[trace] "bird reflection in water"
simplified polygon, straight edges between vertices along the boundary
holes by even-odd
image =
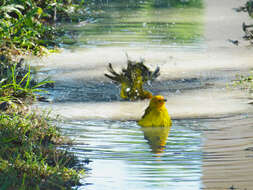
[[[170,130],[171,127],[169,126],[165,127],[141,127],[141,131],[142,130],[144,134],[144,138],[147,140],[149,145],[152,150],[153,153],[159,154],[163,152],[165,148],[166,143]]]

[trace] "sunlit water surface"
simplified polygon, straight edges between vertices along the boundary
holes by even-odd
[[[200,45],[203,38],[203,9],[201,8],[202,0],[194,0],[191,6],[188,5],[179,1],[174,1],[171,5],[169,0],[154,1],[152,0],[146,0],[142,1],[108,1],[108,3],[104,1],[97,1],[97,3],[92,6],[91,10],[89,9],[86,11],[93,13],[91,17],[86,21],[81,22],[79,25],[66,25],[67,30],[79,35],[73,39],[66,38],[63,42],[67,42],[71,44],[71,46],[63,46],[72,48],[76,47],[81,48],[108,47],[134,47],[157,48],[176,48],[184,46],[186,48],[195,49],[200,49]]]
[[[174,121],[174,125],[170,132],[163,128],[158,129],[154,128],[148,129],[150,131],[144,131],[133,121],[120,122],[118,121],[75,121],[66,123],[63,128],[64,133],[73,139],[76,145],[71,150],[80,158],[84,160],[88,158],[93,161],[87,167],[91,169],[87,174],[88,177],[83,179],[84,186],[79,189],[86,189],[107,190],[116,188],[121,189],[184,189],[191,190],[200,189],[201,185],[202,161],[202,143],[200,125],[195,121],[191,120],[189,121]],[[163,137],[164,135],[164,139],[158,139]]]
[[[74,140],[74,145],[69,149],[78,156],[81,161],[92,161],[83,165],[87,169],[81,185],[77,189],[85,189],[108,190],[113,188],[126,189],[157,189],[161,190],[170,189],[174,190],[219,189],[227,189],[235,187],[239,189],[246,189],[252,186],[251,174],[253,173],[253,168],[252,164],[253,158],[253,148],[252,144],[253,140],[253,127],[252,116],[247,115],[241,115],[214,119],[174,120],[172,128],[153,128],[143,129],[137,125],[135,121],[108,121],[101,120],[79,121],[67,121],[61,125],[62,133]]]

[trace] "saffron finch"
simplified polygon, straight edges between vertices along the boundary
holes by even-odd
[[[164,97],[160,95],[156,95],[158,96],[153,96],[151,100],[150,101],[149,105],[146,109],[144,114],[140,120],[138,122],[139,125],[143,127],[170,127],[172,124],[172,122],[167,110],[165,106],[166,99],[164,99]]]
[[[152,94],[149,92],[143,89],[143,85],[148,81],[152,81],[160,75],[160,70],[158,66],[154,72],[150,71],[148,67],[145,66],[143,61],[137,62],[133,62],[135,61],[128,60],[127,63],[127,67],[126,69],[122,69],[122,73],[117,73],[113,68],[110,62],[107,70],[111,73],[109,74],[105,74],[105,76],[109,78],[116,83],[120,84],[121,88],[120,95],[122,99],[133,100],[144,99],[151,98]]]

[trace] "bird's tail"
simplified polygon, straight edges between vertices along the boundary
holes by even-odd
[[[105,73],[104,75],[109,78],[115,82],[116,82],[120,83],[121,81],[120,73],[119,75],[113,68],[111,63],[109,63],[108,66],[108,68],[107,68],[111,75]]]

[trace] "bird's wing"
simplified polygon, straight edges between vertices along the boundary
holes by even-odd
[[[150,106],[148,106],[145,111],[144,116],[143,114],[142,119],[146,117],[151,111],[151,110]]]
[[[157,67],[153,73],[146,65],[145,65],[143,61],[139,62],[136,65],[137,68],[141,70],[141,74],[143,78],[143,82],[145,82],[149,80],[151,80],[151,81],[158,77],[160,74],[160,69],[157,65]]]

